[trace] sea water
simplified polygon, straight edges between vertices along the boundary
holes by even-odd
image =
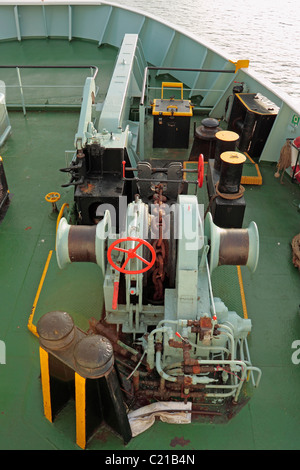
[[[250,60],[250,67],[288,94],[296,101],[300,102],[300,0],[172,0],[172,2],[161,0],[115,0],[121,5],[138,9],[145,13],[149,13],[174,24],[182,28],[189,33],[195,34],[207,44],[221,52],[231,60],[246,59]]]

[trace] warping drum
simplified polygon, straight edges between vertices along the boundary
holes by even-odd
[[[223,152],[230,151],[234,151],[236,150],[237,142],[239,138],[238,134],[232,131],[220,131],[215,134],[216,139],[215,156],[214,168],[219,171],[221,166],[221,162],[220,157]]]
[[[238,193],[239,191],[243,168],[243,165],[247,158],[241,153],[232,151],[222,152],[220,159],[221,163],[220,176],[218,190],[222,193],[227,193],[231,194]]]
[[[252,221],[246,229],[242,228],[222,228],[218,226],[213,222],[211,213],[208,212],[205,219],[204,231],[210,245],[209,256],[209,260],[210,274],[218,266],[227,265],[247,266],[249,270],[253,273],[255,272],[258,262],[259,254],[259,235],[256,223]]]

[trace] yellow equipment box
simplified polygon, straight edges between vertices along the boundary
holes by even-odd
[[[189,143],[190,123],[190,119],[193,114],[193,107],[191,104],[190,100],[183,100],[183,84],[175,82],[163,82],[162,84],[161,99],[155,99],[152,106],[152,113],[154,117],[153,146],[155,148],[188,148]],[[180,88],[181,94],[180,100],[173,97],[166,99],[163,96],[165,88]]]

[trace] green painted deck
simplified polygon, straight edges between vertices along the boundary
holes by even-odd
[[[65,202],[72,203],[73,188],[61,188],[67,177],[58,171],[65,163],[65,150],[71,150],[78,122],[79,111],[28,111],[26,117],[19,111],[11,111],[9,115],[13,132],[1,151],[10,192],[10,206],[0,226],[0,340],[6,344],[6,364],[0,364],[0,449],[79,449],[75,442],[75,411],[71,402],[52,425],[44,418],[39,368],[38,339],[28,330],[27,325],[38,287],[49,252],[55,249],[55,236],[56,220],[51,213],[51,205],[45,201],[45,195],[52,191],[60,191],[61,197],[58,206]],[[87,449],[120,450],[133,451],[146,449],[194,452],[198,450],[226,449],[299,449],[300,415],[300,366],[292,362],[292,341],[300,340],[299,295],[299,273],[292,263],[291,239],[299,232],[300,213],[296,210],[300,200],[299,186],[292,184],[288,176],[284,177],[282,185],[274,176],[275,168],[273,164],[261,163],[260,169],[264,183],[260,186],[247,185],[245,196],[247,206],[244,221],[245,228],[253,219],[257,223],[260,235],[260,258],[257,271],[252,275],[245,267],[242,271],[248,314],[253,326],[249,341],[252,364],[263,369],[261,383],[252,398],[234,419],[224,424],[194,422],[190,425],[170,425],[158,422],[147,431],[133,439],[125,448],[121,440],[106,429],[100,429],[89,444]],[[50,310],[66,309],[82,329],[88,327],[88,318],[98,315],[102,305],[101,282],[97,266],[77,264],[62,272],[57,269],[54,251],[34,317],[34,324],[40,315]],[[109,74],[113,68],[115,56],[112,49],[80,41],[30,41],[0,43],[1,63],[54,63],[76,63],[99,66],[100,93],[105,93]],[[221,267],[218,276],[226,278],[231,289],[235,274]],[[240,298],[230,298],[227,291],[220,294],[226,302],[233,303],[232,309],[240,304]],[[91,280],[89,290],[85,283],[87,277]],[[205,184],[201,191],[205,201]]]

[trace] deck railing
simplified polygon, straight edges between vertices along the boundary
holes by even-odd
[[[27,69],[36,71],[46,69],[56,71],[61,70],[65,71],[90,69],[91,76],[95,79],[98,73],[98,68],[93,65],[4,65],[0,65],[0,69],[15,70],[17,76],[14,78],[9,74],[7,81],[2,74],[7,90],[6,103],[8,108],[17,108],[21,107],[25,116],[27,108],[49,108],[53,107],[58,108],[77,108],[81,107],[82,91],[84,84],[72,84],[72,79],[69,74],[71,73],[60,75],[59,79],[64,83],[55,84],[59,76],[52,77],[54,83],[50,84],[32,83],[27,83],[23,80],[24,74],[20,71]],[[43,77],[37,77],[31,74],[25,81],[36,79],[43,80]],[[18,90],[18,94],[13,97],[11,91]],[[47,75],[47,79],[51,81],[51,76]],[[51,90],[56,92],[51,96]],[[96,87],[96,96],[98,92],[98,87]],[[74,90],[80,91],[74,94]],[[79,78],[82,80],[82,74]],[[27,92],[31,89],[31,93]]]
[[[145,106],[145,96],[149,96],[149,90],[153,90],[156,88],[150,86],[148,80],[148,72],[151,70],[162,71],[166,71],[167,73],[178,72],[216,73],[235,74],[235,70],[214,69],[196,68],[190,68],[168,67],[161,67],[147,66],[144,71],[144,78],[142,91],[141,95],[140,106]],[[194,89],[188,88],[190,94],[195,92],[215,92],[221,95],[224,93],[224,89],[216,89],[212,88],[206,89],[202,88],[200,89],[192,88]]]

